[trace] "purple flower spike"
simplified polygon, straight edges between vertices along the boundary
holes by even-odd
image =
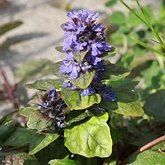
[[[68,80],[62,84],[63,86],[71,89],[72,90],[78,90],[81,92],[81,96],[91,95],[91,94],[96,92],[101,94],[101,95],[104,100],[108,100],[115,101],[116,97],[115,93],[109,88],[105,88],[101,81],[104,74],[102,73],[105,71],[105,67],[103,63],[102,56],[106,54],[103,54],[111,49],[111,45],[107,44],[105,40],[105,35],[104,31],[105,29],[102,24],[96,22],[96,20],[99,16],[99,12],[95,12],[85,9],[76,11],[68,12],[67,16],[72,20],[67,22],[63,25],[63,29],[65,32],[65,36],[63,48],[64,51],[68,56],[64,59],[60,68],[60,73],[61,73],[67,76]],[[96,74],[92,77],[93,79],[89,85],[86,89],[82,89],[76,86],[71,83],[73,79],[81,78],[84,74],[91,71]]]
[[[74,90],[79,89],[77,87],[70,82],[63,82],[63,87],[68,87],[72,90]]]

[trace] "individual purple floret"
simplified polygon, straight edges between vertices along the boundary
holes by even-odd
[[[80,73],[84,73],[92,68],[92,66],[84,62],[85,63],[81,62],[75,62],[74,59],[65,59],[60,67],[60,73],[64,74],[69,76],[70,79],[77,79],[75,78],[79,77]]]
[[[83,64],[73,61],[75,60],[69,60],[65,59],[62,64],[60,68],[60,73],[68,75],[71,79],[76,79],[78,76],[80,72],[81,68],[81,66]]]
[[[102,89],[101,93],[100,93],[103,100],[106,101],[112,101],[112,102],[116,101],[116,95],[114,91],[112,91],[112,87],[106,87]]]
[[[63,87],[68,87],[72,90],[74,90],[78,89],[76,86],[71,83],[72,82],[66,81],[68,82],[63,82]]]
[[[95,89],[91,87],[87,87],[89,88],[82,90],[81,95],[82,96],[90,95],[94,93],[95,93]]]
[[[53,102],[54,101],[55,101],[57,93],[55,89],[50,90],[48,92],[48,97],[51,99],[49,100]]]

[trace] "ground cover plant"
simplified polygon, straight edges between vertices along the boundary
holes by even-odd
[[[118,26],[118,31],[110,35],[110,44],[107,40],[105,32],[107,28],[97,21],[100,13],[90,10],[83,9],[76,11],[68,12],[68,21],[61,26],[65,34],[65,38],[62,47],[55,48],[65,54],[66,58],[55,63],[52,61],[46,61],[46,65],[49,66],[44,73],[52,73],[55,78],[38,80],[33,83],[26,84],[26,86],[37,90],[37,95],[30,100],[27,106],[20,108],[18,112],[19,120],[14,120],[12,113],[0,120],[0,143],[1,149],[0,156],[2,164],[6,164],[20,165],[24,164],[31,165],[43,164],[58,165],[100,165],[131,164],[136,165],[140,164],[151,165],[159,164],[161,165],[165,162],[164,149],[164,143],[165,139],[164,135],[164,104],[163,100],[164,92],[162,83],[158,86],[153,86],[153,74],[150,79],[145,81],[145,85],[135,88],[139,80],[146,79],[150,69],[154,66],[160,65],[158,73],[163,73],[164,59],[158,56],[157,60],[145,61],[146,67],[139,70],[132,64],[133,59],[137,57],[135,50],[142,51],[147,51],[149,48],[149,44],[146,40],[144,42],[136,38],[128,50],[133,51],[133,55],[126,52],[115,64],[111,63],[109,59],[115,55],[117,48],[120,49],[122,40],[119,38],[123,35],[126,40],[128,35],[133,33],[134,25],[123,31],[124,21],[121,25],[121,18],[119,23],[115,17],[121,17],[126,19],[124,15],[118,12],[110,16],[111,25]],[[147,24],[151,30],[157,37],[158,41],[162,41],[161,45],[161,54],[164,55],[164,42],[157,32],[153,24]],[[139,17],[147,23],[144,11],[137,0],[137,2],[143,14],[142,18],[133,10],[128,5],[123,2],[130,10],[134,15]],[[155,54],[159,48],[154,48],[150,46]],[[159,74],[158,78],[162,81],[163,74]],[[147,71],[143,76],[139,73]],[[140,33],[136,30],[134,34]],[[145,56],[142,52],[140,56]],[[139,95],[136,91],[141,91]],[[148,33],[149,29],[144,32]]]

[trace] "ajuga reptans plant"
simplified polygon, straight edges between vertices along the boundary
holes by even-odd
[[[129,71],[118,64],[112,64],[108,59],[114,50],[110,44],[106,42],[105,35],[105,27],[95,20],[99,17],[99,13],[85,9],[80,10],[67,13],[70,20],[62,25],[65,34],[65,38],[63,43],[62,52],[67,56],[64,60],[54,63],[50,61],[50,66],[49,71],[59,78],[39,80],[31,84],[27,84],[28,87],[38,89],[39,91],[37,99],[35,98],[29,102],[29,107],[24,107],[19,110],[19,114],[25,118],[25,123],[26,127],[22,128],[11,121],[12,125],[17,132],[13,135],[11,141],[6,141],[0,137],[0,142],[2,142],[2,147],[7,145],[12,146],[26,146],[27,152],[23,153],[36,163],[41,162],[44,164],[52,164],[54,161],[60,164],[89,164],[93,165],[103,163],[104,159],[111,156],[112,152],[116,153],[112,150],[112,146],[116,144],[118,139],[112,140],[113,132],[110,128],[115,127],[115,121],[120,115],[133,116],[143,116],[143,111],[138,100],[138,96],[133,90],[136,83],[127,78]],[[20,137],[20,143],[15,143],[17,142],[12,140]],[[90,158],[98,157],[95,163]],[[9,134],[6,135],[10,138]]]

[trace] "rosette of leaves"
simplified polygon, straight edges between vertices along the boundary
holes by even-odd
[[[98,13],[88,10],[83,9],[78,11],[68,12],[68,16],[72,21],[64,24],[63,27],[66,37],[64,41],[63,52],[68,56],[62,61],[50,64],[50,71],[60,79],[52,79],[38,80],[31,84],[27,84],[28,87],[36,89],[44,93],[39,96],[40,100],[32,100],[37,104],[20,109],[19,114],[25,117],[26,128],[22,128],[10,120],[12,119],[3,122],[0,128],[0,133],[4,132],[0,139],[4,152],[7,146],[12,146],[16,147],[15,153],[19,158],[18,150],[20,154],[21,147],[24,147],[26,154],[36,162],[48,163],[52,165],[59,164],[97,164],[101,164],[105,160],[100,158],[106,158],[112,155],[112,146],[116,144],[118,140],[114,138],[113,132],[111,131],[113,126],[112,121],[118,116],[123,115],[133,117],[138,117],[144,115],[139,101],[138,96],[134,91],[134,86],[138,83],[126,78],[130,72],[121,66],[109,62],[103,59],[112,50],[112,46],[105,42],[105,36],[104,32],[105,28],[100,24],[96,22],[96,18],[100,15]]]

